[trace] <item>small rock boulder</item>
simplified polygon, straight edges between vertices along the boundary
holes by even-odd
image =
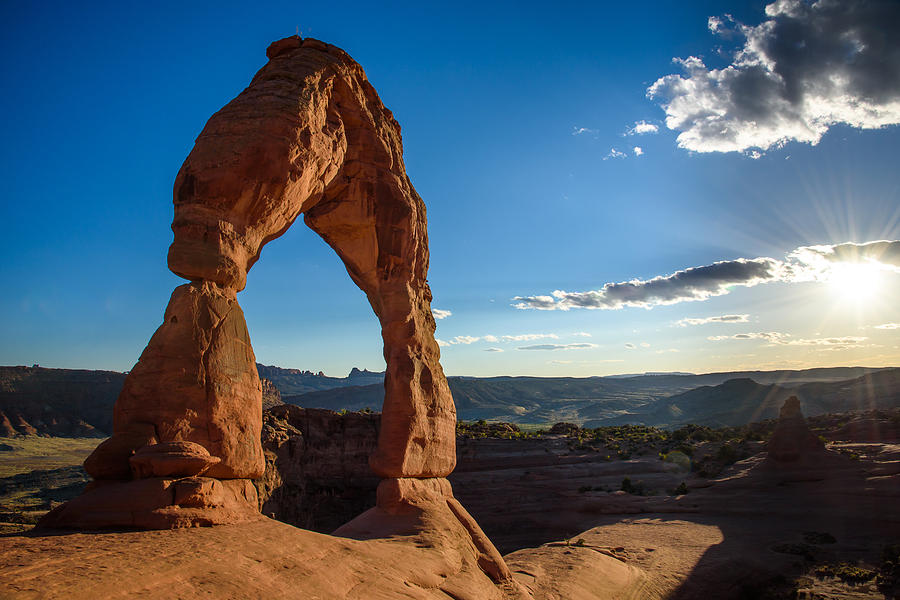
[[[193,442],[181,441],[173,441],[149,445],[140,448],[130,459],[132,474],[135,479],[142,479],[152,477],[193,477],[201,474],[214,465],[218,464],[221,459],[210,455],[208,451],[201,445]]]

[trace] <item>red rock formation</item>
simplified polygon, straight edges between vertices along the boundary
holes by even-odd
[[[816,435],[811,432],[802,413],[799,399],[795,396],[791,396],[784,403],[780,411],[779,418],[772,436],[767,445],[768,458],[777,463],[790,463],[821,455],[824,451],[824,444]]]
[[[365,293],[381,323],[387,367],[383,426],[379,446],[370,463],[382,477],[441,477],[453,470],[455,409],[439,361],[426,278],[428,259],[425,207],[405,174],[399,124],[382,104],[361,68],[345,52],[328,44],[295,36],[272,44],[268,51],[269,63],[259,71],[248,88],[209,120],[175,181],[175,240],[169,252],[169,267],[184,278],[211,282],[228,289],[241,290],[264,244],[282,234],[299,215],[335,249],[353,280]]]
[[[243,315],[235,297],[265,244],[283,234],[299,216],[338,253],[353,281],[363,290],[381,324],[386,364],[385,397],[377,446],[369,465],[382,480],[376,509],[365,514],[389,528],[398,514],[416,507],[453,525],[446,532],[460,546],[476,552],[478,564],[496,581],[509,580],[509,573],[495,549],[454,497],[445,477],[455,468],[455,407],[440,362],[426,276],[429,262],[425,207],[405,173],[399,125],[368,82],[362,68],[342,50],[319,41],[295,36],[273,43],[267,51],[269,62],[256,74],[248,88],[209,119],[178,174],[174,186],[174,239],[168,254],[169,269],[192,282],[174,290],[162,323],[126,380],[115,406],[114,435],[86,461],[97,482],[86,494],[48,515],[43,525],[173,527],[240,521],[257,510],[249,479],[263,475],[264,461],[260,440],[262,391]]]

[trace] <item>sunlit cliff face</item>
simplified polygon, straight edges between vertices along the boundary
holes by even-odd
[[[286,231],[299,214],[309,209],[321,198],[324,188],[334,177],[342,163],[346,144],[341,120],[310,119],[308,113],[330,114],[326,95],[314,95],[303,102],[290,101],[290,95],[269,93],[262,87],[246,90],[210,119],[181,168],[174,184],[174,239],[168,254],[169,268],[179,276],[192,280],[206,280],[239,291],[245,287],[247,272],[257,260],[262,246]],[[284,74],[272,68],[271,77],[276,80]]]

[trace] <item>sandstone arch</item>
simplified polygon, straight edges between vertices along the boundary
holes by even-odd
[[[174,290],[161,325],[127,379],[115,406],[114,433],[84,464],[96,481],[89,501],[80,498],[48,516],[44,524],[167,527],[249,519],[246,507],[255,507],[255,493],[248,481],[262,473],[264,464],[260,444],[261,390],[246,324],[235,294],[245,287],[247,272],[259,258],[263,245],[285,232],[299,216],[339,254],[351,278],[365,293],[381,324],[387,370],[379,447],[369,462],[375,472],[390,483],[379,490],[379,505],[391,506],[423,497],[454,503],[446,477],[455,467],[455,408],[440,363],[427,281],[428,251],[424,204],[405,174],[399,125],[368,82],[362,68],[342,50],[319,41],[292,36],[269,46],[269,62],[256,74],[248,88],[209,119],[174,183],[174,240],[167,255],[170,270],[191,282]],[[132,454],[143,447],[141,469],[136,471]]]
[[[387,372],[381,440],[370,464],[382,477],[442,477],[455,467],[455,409],[439,361],[427,282],[428,256],[425,207],[404,171],[400,127],[369,84],[361,67],[344,52],[321,42],[294,37],[274,43],[269,49],[270,62],[257,73],[249,87],[210,119],[175,180],[175,239],[168,254],[171,271],[193,281],[212,282],[225,289],[243,290],[247,272],[259,257],[263,245],[286,231],[299,215],[338,253],[352,279],[365,293],[381,323]]]

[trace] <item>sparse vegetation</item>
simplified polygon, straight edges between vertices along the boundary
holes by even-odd
[[[814,571],[817,576],[822,577],[834,577],[845,583],[858,585],[870,581],[876,577],[876,571],[857,565],[846,563],[838,563],[818,566]]]
[[[622,481],[620,490],[629,494],[643,496],[648,495],[643,482],[639,481],[633,483],[629,477],[625,477]]]
[[[686,482],[682,481],[675,489],[670,492],[670,495],[676,495],[674,496],[685,495],[689,491],[687,487]]]
[[[878,589],[887,597],[895,597],[900,596],[900,544],[892,544],[884,547],[882,554],[882,561],[878,571],[876,582]]]

